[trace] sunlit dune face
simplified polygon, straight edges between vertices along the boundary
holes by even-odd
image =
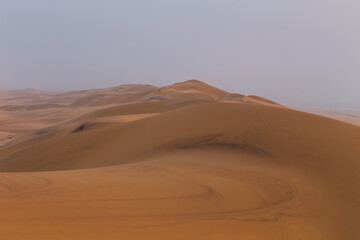
[[[162,88],[132,85],[110,89],[64,93],[35,100],[28,104],[20,97],[8,101],[5,106],[0,106],[0,235],[7,239],[78,239],[275,239],[314,239],[335,240],[342,239],[357,240],[360,236],[358,225],[360,213],[360,192],[358,187],[360,163],[360,130],[357,126],[327,118],[293,110],[261,97],[229,93],[200,82],[192,80]]]

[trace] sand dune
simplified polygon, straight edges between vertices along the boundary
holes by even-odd
[[[6,239],[236,239],[360,239],[360,175],[360,127],[343,122],[290,109],[260,97],[228,93],[198,81],[193,80],[160,88],[134,85],[122,87],[129,99],[111,104],[96,97],[89,100],[90,104],[71,104],[90,95],[80,92],[81,98],[76,98],[74,93],[69,93],[70,98],[60,112],[50,114],[52,121],[44,117],[51,109],[37,109],[1,115],[2,132],[9,128],[11,117],[21,114],[39,125],[0,147],[0,236]],[[124,88],[133,90],[138,98],[128,92]]]

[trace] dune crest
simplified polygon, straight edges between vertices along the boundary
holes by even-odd
[[[291,239],[356,240],[360,238],[360,175],[360,127],[309,113],[293,110],[258,96],[230,93],[196,80],[191,80],[159,88],[149,85],[124,85],[113,88],[50,94],[27,90],[28,103],[17,93],[0,93],[4,101],[0,107],[0,132],[4,139],[0,151],[0,235],[6,239],[71,239]],[[5,139],[7,135],[17,133],[15,139]]]

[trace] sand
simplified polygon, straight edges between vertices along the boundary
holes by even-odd
[[[62,107],[10,111],[0,110],[2,135],[17,134],[14,138],[3,142],[0,150],[0,236],[4,239],[278,239],[360,239],[360,175],[360,127],[348,123],[287,108],[260,97],[250,96],[254,101],[243,100],[244,96],[240,94],[231,94],[198,81],[193,80],[161,88],[145,86],[126,86],[142,98],[133,101],[134,96],[124,102],[74,106],[77,93],[83,97],[102,90],[93,90],[61,94]],[[49,94],[41,100],[42,104],[47,101],[56,102],[59,96]],[[119,87],[105,91],[118,92]],[[14,98],[12,105],[22,101]]]

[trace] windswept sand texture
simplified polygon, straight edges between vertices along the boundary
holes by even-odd
[[[0,138],[3,144],[0,149],[0,239],[175,239],[275,239],[297,239],[356,240],[360,238],[360,127],[343,122],[290,109],[260,97],[229,93],[195,80],[159,88],[146,85],[127,85],[114,88],[64,93],[47,93],[36,95],[29,105],[21,99],[21,93],[0,92]],[[9,135],[14,135],[13,139],[4,139]]]

